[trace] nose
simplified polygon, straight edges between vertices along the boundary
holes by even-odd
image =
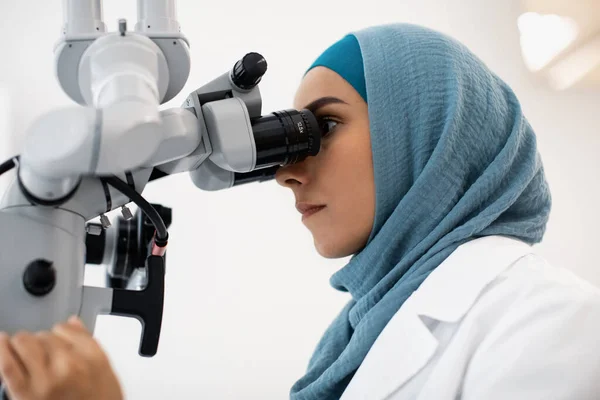
[[[275,176],[276,182],[280,185],[291,189],[307,183],[308,183],[308,175],[304,160],[302,162],[281,167],[277,171]]]

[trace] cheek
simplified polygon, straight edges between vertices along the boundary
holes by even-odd
[[[342,137],[337,137],[327,144],[323,160],[320,186],[326,188],[328,204],[328,208],[324,212],[320,232],[315,232],[315,242],[321,253],[326,253],[333,257],[341,257],[355,253],[365,244],[371,231],[374,219],[375,195],[372,160],[369,136],[368,130],[355,132],[342,131],[338,132]]]

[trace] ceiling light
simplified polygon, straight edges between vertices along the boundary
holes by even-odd
[[[528,12],[521,15],[518,19],[518,26],[520,33],[521,50],[526,64],[529,69],[533,71],[539,71],[551,61],[562,51],[575,41],[579,33],[578,27],[573,19],[553,14],[548,14],[544,15],[532,12]]]

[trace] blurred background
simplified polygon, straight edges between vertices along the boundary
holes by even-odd
[[[192,71],[184,91],[164,107],[179,107],[188,93],[230,69],[234,62],[249,51],[258,51],[266,57],[270,68],[261,84],[264,113],[291,107],[293,95],[304,71],[321,51],[350,31],[380,23],[407,22],[433,27],[462,41],[514,89],[536,133],[555,202],[546,238],[538,249],[554,264],[564,266],[600,286],[600,267],[596,251],[600,245],[599,179],[600,153],[600,0],[371,0],[367,2],[307,0],[292,3],[272,0],[240,1],[178,0],[178,13],[182,31],[191,42]],[[106,349],[122,381],[128,399],[158,399],[168,397],[180,399],[287,399],[290,386],[302,375],[317,340],[349,297],[330,288],[328,278],[348,260],[323,260],[314,250],[311,236],[300,222],[292,193],[272,182],[242,186],[226,191],[210,193],[197,190],[186,173],[151,183],[143,194],[150,201],[174,208],[166,281],[166,297],[162,335],[158,355],[146,360],[137,355],[140,327],[136,320],[101,315],[94,334]],[[51,109],[72,104],[55,80],[53,48],[59,37],[62,21],[61,0],[21,0],[0,2],[0,55],[0,160],[19,153],[27,129],[37,116]],[[132,26],[136,18],[136,1],[104,0],[104,18],[110,30],[116,30],[118,18],[127,18]],[[102,285],[102,267],[89,267],[85,270],[88,285]],[[13,176],[6,175],[0,182],[1,194]]]

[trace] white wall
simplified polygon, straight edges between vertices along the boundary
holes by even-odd
[[[112,358],[130,399],[191,398],[226,399],[286,399],[289,388],[303,372],[316,341],[347,298],[329,287],[328,278],[345,260],[322,260],[314,251],[311,238],[293,207],[293,195],[274,183],[256,184],[218,193],[205,193],[195,188],[186,174],[151,184],[144,194],[149,200],[175,208],[168,263],[166,303],[159,354],[150,360],[137,357],[139,326],[135,320],[101,316],[95,333]],[[230,68],[233,62],[248,51],[263,52],[269,63],[269,71],[262,84],[265,112],[290,107],[294,90],[305,68],[326,47],[348,31],[373,24],[401,21],[419,23],[450,33],[469,46],[515,88],[538,135],[554,197],[554,211],[542,252],[553,262],[568,267],[596,284],[600,284],[596,250],[600,244],[600,217],[597,206],[600,141],[600,92],[553,93],[529,78],[520,58],[516,22],[519,10],[515,0],[418,0],[361,2],[309,0],[301,2],[228,0],[216,2],[179,0],[180,24],[192,43],[193,70],[185,90],[168,106],[178,106],[190,91]],[[10,131],[0,131],[2,146],[12,134],[12,146],[0,149],[4,156],[20,149],[25,128],[41,112],[70,103],[54,79],[52,50],[59,33],[62,15],[59,0],[24,0],[0,3],[0,55],[0,86],[10,92]],[[118,16],[135,21],[135,1],[105,0],[105,19],[114,30]],[[99,274],[90,270],[88,278]]]
[[[0,162],[1,163],[16,154],[10,154],[13,148],[11,137],[9,130],[11,125],[10,120],[11,112],[10,97],[8,91],[0,84]],[[0,197],[2,192],[3,194],[12,177],[6,174],[0,177]]]

